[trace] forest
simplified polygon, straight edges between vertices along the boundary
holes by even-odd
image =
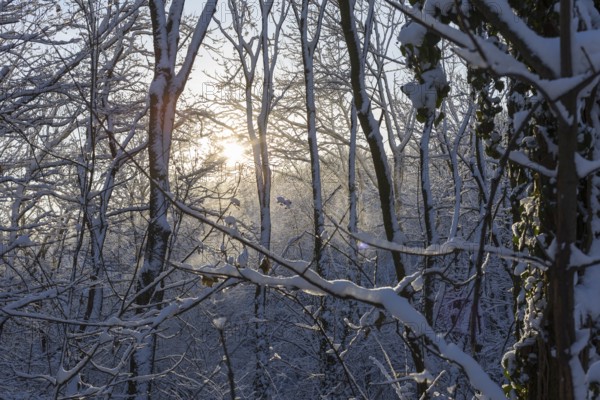
[[[600,399],[600,2],[596,0],[145,0],[0,0],[0,399],[540,399]]]

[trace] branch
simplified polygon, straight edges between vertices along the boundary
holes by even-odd
[[[327,294],[344,299],[352,299],[385,309],[413,332],[416,340],[420,338],[437,351],[441,357],[455,363],[461,367],[468,377],[472,386],[490,399],[505,399],[502,389],[495,383],[477,362],[453,343],[446,342],[442,336],[436,334],[423,315],[414,308],[407,299],[399,296],[393,288],[387,287],[368,289],[346,280],[326,280],[308,268],[308,264],[303,262],[284,260],[271,253],[269,256],[280,259],[277,261],[297,275],[289,277],[277,277],[264,275],[257,271],[246,268],[237,268],[228,264],[218,268],[207,266],[198,268],[188,265],[181,264],[180,267],[195,271],[200,274],[208,274],[240,278],[264,286],[272,286],[299,289],[309,294],[318,296]],[[269,253],[266,249],[262,250]]]
[[[209,0],[204,7],[202,12],[198,19],[192,38],[191,42],[188,47],[184,62],[176,77],[176,82],[177,92],[181,93],[190,74],[195,59],[208,30],[208,27],[212,18],[215,13],[218,0]]]
[[[551,79],[560,76],[560,72],[555,64],[559,56],[548,50],[553,48],[556,40],[542,37],[528,27],[526,23],[515,14],[506,0],[493,0],[493,2],[489,2],[485,0],[473,0],[472,2],[477,9],[493,27],[497,29],[519,52],[528,65],[532,66],[538,74],[547,79]]]
[[[502,389],[496,384],[476,361],[453,343],[447,343],[442,336],[437,335],[424,316],[415,309],[406,298],[399,296],[394,287],[385,287],[369,289],[357,285],[353,282],[346,280],[326,280],[310,269],[310,262],[288,260],[241,236],[237,231],[218,224],[191,209],[184,204],[176,201],[170,196],[175,206],[188,215],[211,226],[236,240],[268,257],[296,275],[287,277],[269,276],[248,268],[238,268],[228,264],[218,268],[207,266],[197,268],[192,265],[172,262],[174,266],[201,274],[209,274],[244,279],[263,286],[274,286],[300,289],[307,293],[318,296],[329,295],[344,299],[352,299],[386,309],[392,315],[397,318],[415,334],[416,338],[421,338],[438,351],[441,357],[445,358],[459,365],[466,372],[472,386],[491,399],[505,399]]]

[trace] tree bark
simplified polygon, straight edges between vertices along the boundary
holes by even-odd
[[[574,269],[570,268],[572,251],[576,245],[577,233],[577,197],[579,180],[575,162],[577,147],[578,121],[577,93],[573,91],[565,96],[563,100],[569,119],[560,118],[558,128],[558,159],[556,211],[556,249],[555,260],[549,272],[548,293],[550,327],[552,334],[547,345],[550,351],[550,393],[561,399],[571,399],[575,398],[572,370],[572,346],[575,341],[574,310]],[[561,77],[569,77],[573,75],[572,38],[572,18],[573,4],[571,0],[560,0],[560,31]],[[552,348],[555,348],[556,356],[552,357]]]

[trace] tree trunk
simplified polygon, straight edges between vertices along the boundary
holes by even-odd
[[[169,190],[169,169],[171,145],[175,119],[177,101],[184,88],[216,7],[216,0],[207,2],[198,20],[183,62],[179,71],[175,73],[179,40],[179,29],[183,11],[184,0],[174,0],[170,5],[168,16],[165,12],[165,4],[158,0],[150,0],[149,4],[153,29],[154,65],[154,76],[149,89],[149,103],[148,154],[150,187],[149,212],[149,223],[143,261],[136,284],[136,295],[134,300],[136,314],[141,314],[147,311],[149,307],[160,307],[163,297],[162,284],[160,278],[167,257],[171,228],[168,220],[169,200],[166,194]],[[151,391],[151,376],[153,372],[156,346],[156,334],[147,330],[130,358],[130,372],[133,378],[128,381],[127,393],[129,398],[138,400],[149,399]]]
[[[356,28],[353,6],[354,2],[350,0],[340,0],[339,5],[341,16],[341,24],[349,55],[351,70],[351,82],[353,97],[357,112],[357,116],[369,146],[376,174],[384,227],[387,239],[392,242],[399,242],[401,235],[395,211],[395,199],[392,181],[392,177],[384,148],[379,126],[372,113],[371,104],[367,91],[365,81],[365,74],[361,49]],[[399,253],[392,252],[396,276],[399,281],[407,275]]]
[[[577,92],[571,92],[564,97],[562,102],[570,119],[559,117],[558,132],[558,159],[556,193],[556,252],[554,262],[548,273],[548,308],[546,316],[551,334],[545,345],[549,365],[546,370],[549,374],[547,381],[549,385],[549,393],[543,394],[566,400],[575,398],[573,382],[573,361],[577,361],[577,354],[572,354],[572,346],[575,341],[574,310],[574,269],[570,268],[572,252],[576,245],[577,233],[577,198],[579,181],[575,161],[577,149],[578,119]],[[569,77],[573,75],[572,36],[572,20],[573,4],[571,0],[560,0],[560,35],[561,73],[562,77]]]

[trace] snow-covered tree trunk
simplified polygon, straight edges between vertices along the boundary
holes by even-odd
[[[357,132],[358,128],[357,115],[355,104],[353,102],[351,105],[349,150],[348,155],[348,202],[349,206],[348,231],[352,233],[358,233],[358,190],[356,178],[356,162]],[[358,244],[356,239],[351,237],[350,240],[350,255],[352,260],[358,260]],[[348,278],[354,282],[359,283],[360,274],[358,272],[354,275],[350,275]]]
[[[304,71],[306,113],[308,145],[310,156],[310,161],[313,204],[314,234],[314,259],[316,263],[316,269],[318,273],[322,274],[322,255],[324,223],[320,165],[317,136],[315,94],[314,71],[314,54],[319,38],[327,0],[319,5],[318,20],[315,33],[312,39],[309,39],[308,34],[309,0],[303,0],[300,13],[296,12],[296,17],[299,23]]]
[[[260,111],[257,118],[258,136],[258,141],[260,156],[260,164],[255,167],[261,171],[262,184],[259,195],[260,201],[260,221],[261,225],[260,236],[260,244],[266,248],[270,248],[272,227],[270,202],[271,198],[272,174],[269,156],[268,141],[268,122],[272,107],[273,87],[273,76],[275,61],[278,55],[276,51],[273,55],[270,50],[269,25],[269,20],[274,2],[268,1],[260,0],[261,20],[262,25],[260,39],[260,47],[262,54],[262,66],[263,74],[262,91]]]
[[[438,244],[438,236],[436,226],[436,211],[434,207],[434,201],[431,188],[430,163],[429,151],[430,141],[435,116],[435,112],[431,110],[422,129],[419,145],[420,179],[420,186],[423,205],[423,215],[426,237],[426,247],[433,245]],[[424,313],[429,323],[433,325],[434,299],[434,281],[431,275],[427,274],[424,278],[423,295]],[[430,269],[435,267],[433,260],[427,256],[424,261],[424,271],[426,272]]]
[[[351,71],[351,85],[358,118],[370,150],[377,179],[378,188],[384,227],[388,240],[399,243],[403,239],[395,212],[395,198],[392,180],[392,176],[383,144],[383,140],[378,123],[374,117],[365,82],[365,68],[364,57],[357,30],[354,12],[354,2],[350,0],[341,0],[339,4],[340,12],[340,22],[349,56]],[[399,253],[392,252],[393,259],[396,276],[399,281],[406,275],[405,268]],[[369,46],[367,41],[364,46]]]
[[[325,270],[324,225],[322,190],[321,186],[322,182],[317,136],[317,125],[315,95],[314,54],[320,37],[323,19],[327,4],[327,0],[318,5],[317,16],[312,39],[308,37],[309,11],[309,0],[302,0],[300,11],[294,6],[294,10],[299,27],[304,71],[306,117],[308,145],[310,156],[311,179],[313,206],[313,227],[314,241],[313,260],[316,272],[323,276],[327,276],[328,271]],[[336,388],[338,381],[336,361],[330,345],[331,341],[328,337],[331,333],[332,321],[332,315],[329,309],[332,305],[331,299],[321,298],[318,305],[322,311],[316,322],[321,326],[319,342],[319,354],[321,366],[321,396],[330,397],[341,390]]]
[[[160,278],[166,260],[171,229],[169,222],[169,201],[166,195],[169,191],[169,169],[171,142],[174,126],[177,101],[184,88],[196,57],[216,8],[217,0],[212,0],[206,3],[197,23],[183,63],[178,72],[176,71],[180,29],[184,0],[175,0],[170,5],[168,16],[163,0],[151,0],[149,4],[152,24],[154,57],[154,76],[149,89],[149,107],[148,152],[150,188],[149,211],[149,223],[145,248],[136,285],[136,313],[141,314],[147,311],[147,307],[160,307],[163,297]],[[150,398],[150,387],[154,364],[156,337],[154,333],[146,330],[130,360],[130,371],[133,379],[129,379],[127,393],[130,398],[138,400]]]

